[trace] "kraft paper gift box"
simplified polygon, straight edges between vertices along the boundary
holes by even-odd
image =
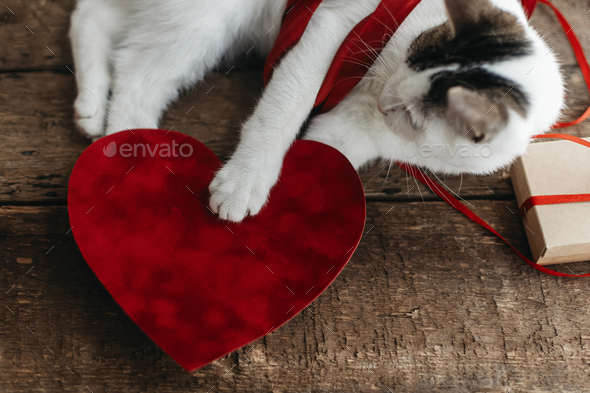
[[[511,167],[511,178],[519,208],[531,196],[575,194],[590,194],[590,149],[569,141],[533,142],[528,148],[527,153],[518,159]],[[534,206],[526,212],[521,208],[523,222],[534,261],[541,265],[546,265],[590,260],[590,202],[575,202]]]

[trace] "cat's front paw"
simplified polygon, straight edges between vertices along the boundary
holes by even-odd
[[[249,215],[254,216],[261,210],[265,203],[271,188],[275,183],[278,177],[278,171],[270,169],[264,165],[254,165],[244,160],[233,158],[219,171],[210,185],[209,188],[211,194],[210,205],[211,209],[223,219],[235,222],[239,222]]]
[[[106,108],[100,98],[90,91],[82,90],[76,100],[74,105],[75,115],[75,122],[80,133],[89,138],[94,140],[104,135],[104,128]]]

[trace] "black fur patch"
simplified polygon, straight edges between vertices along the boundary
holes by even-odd
[[[513,41],[507,40],[499,41],[500,37],[463,37],[460,39],[455,39],[443,45],[435,44],[420,51],[415,52],[408,60],[410,67],[417,71],[423,71],[427,69],[454,64],[458,64],[461,66],[466,66],[474,64],[490,63],[523,56],[531,53],[531,45],[527,42]]]
[[[407,61],[411,69],[421,71],[436,67],[457,64],[462,67],[500,61],[523,56],[532,53],[532,45],[527,36],[524,28],[515,16],[496,7],[488,0],[446,0],[447,10],[450,18],[445,23],[422,33],[411,45]]]
[[[447,106],[447,93],[450,88],[456,86],[461,86],[476,91],[487,96],[491,100],[497,102],[503,102],[522,114],[526,114],[530,104],[530,102],[527,96],[519,85],[501,76],[488,71],[479,67],[456,71],[443,71],[432,75],[430,89],[424,99],[424,105],[432,107]]]
[[[527,55],[532,52],[531,43],[527,40],[522,39],[522,36],[510,34],[500,34],[486,35],[474,28],[473,31],[463,31],[460,35],[450,38],[452,34],[448,26],[443,25],[438,28],[427,31],[415,40],[410,49],[410,55],[407,60],[409,67],[417,71],[422,71],[436,67],[454,64],[464,66],[495,62]]]

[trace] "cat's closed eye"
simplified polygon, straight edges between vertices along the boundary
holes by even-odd
[[[400,64],[383,83],[378,105],[391,132],[399,135],[408,143],[440,145],[475,144],[489,144],[495,154],[487,160],[451,157],[423,159],[414,163],[428,166],[444,172],[459,173],[465,172],[467,166],[472,172],[489,173],[506,164],[524,151],[530,137],[549,128],[557,118],[563,106],[563,84],[557,61],[543,41],[526,22],[518,8],[519,4],[492,0],[473,1],[463,0],[445,0],[444,5],[448,17],[414,37],[403,53],[390,52],[391,60]],[[396,54],[402,60],[394,60]]]
[[[235,65],[239,58],[255,52],[264,57],[288,41],[288,51],[270,67],[273,75],[252,116],[243,125],[239,146],[211,185],[211,208],[223,218],[238,221],[261,210],[279,175],[284,155],[304,124],[308,124],[304,137],[331,145],[342,152],[357,169],[376,159],[400,161],[446,173],[489,173],[507,164],[524,151],[532,135],[545,132],[557,119],[563,106],[563,83],[556,57],[529,24],[519,0],[421,0],[412,8],[400,8],[397,0],[328,0],[318,1],[263,0],[78,0],[70,31],[79,93],[74,105],[76,126],[91,139],[135,128],[156,128],[166,106],[177,98],[180,91],[199,82],[223,61]],[[374,40],[383,40],[384,49],[361,66],[372,71],[354,78],[358,83],[326,112],[308,119],[322,85],[338,50],[354,28],[369,21],[379,7],[398,7],[387,11],[404,11],[403,20],[392,19],[383,24],[388,30]],[[446,152],[465,148],[473,154],[437,156],[407,155],[408,146]],[[361,36],[348,50],[368,51]],[[485,157],[472,153],[484,146],[494,153]],[[292,31],[286,21],[292,19],[304,22]],[[280,31],[290,39],[276,41]]]

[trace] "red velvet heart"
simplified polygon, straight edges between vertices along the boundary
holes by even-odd
[[[323,292],[342,270],[360,241],[365,221],[365,200],[362,186],[356,172],[346,158],[333,148],[312,141],[297,141],[286,156],[279,182],[272,190],[268,204],[259,214],[236,224],[219,220],[208,208],[208,186],[222,162],[205,146],[187,135],[159,130],[133,130],[110,135],[92,144],[78,159],[69,182],[68,207],[73,234],[86,261],[109,292],[130,317],[165,351],[188,371],[198,368],[275,330],[301,311]]]

